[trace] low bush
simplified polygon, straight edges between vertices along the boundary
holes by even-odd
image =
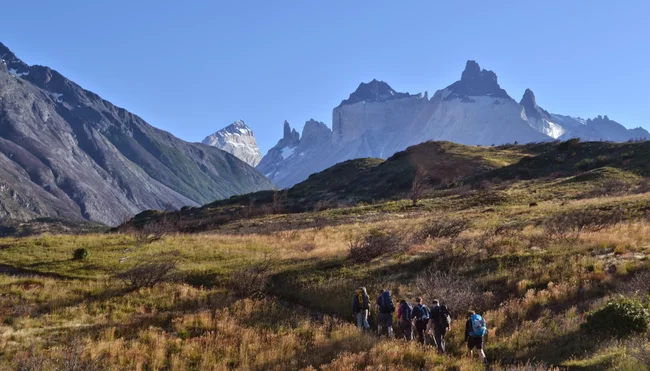
[[[431,219],[424,223],[420,230],[415,233],[414,238],[415,242],[423,242],[428,239],[449,238],[455,238],[468,229],[470,225],[469,221],[465,219]]]
[[[646,333],[650,328],[650,311],[646,305],[640,300],[621,297],[617,299],[609,301],[606,305],[599,309],[588,313],[586,317],[586,322],[582,327],[587,331],[599,334],[599,336],[609,335],[619,337],[627,337],[636,334]]]
[[[89,256],[89,251],[84,248],[79,248],[73,251],[73,260],[84,260],[88,258]]]
[[[267,286],[271,276],[273,263],[269,257],[265,257],[262,261],[254,263],[248,266],[240,268],[234,272],[229,283],[229,289],[233,292],[242,297],[261,298],[265,295]]]
[[[364,263],[369,262],[378,257],[388,254],[392,254],[404,251],[407,247],[401,234],[394,231],[389,231],[378,229],[373,229],[364,236],[355,238],[349,241],[349,248],[348,259],[354,263]]]
[[[126,284],[135,289],[146,287],[152,287],[159,283],[163,282],[169,278],[171,273],[177,268],[179,252],[172,252],[162,256],[149,256],[142,258],[132,267],[114,277],[121,280]]]

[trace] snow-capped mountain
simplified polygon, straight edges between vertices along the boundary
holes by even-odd
[[[230,153],[251,166],[256,167],[261,160],[263,156],[257,144],[253,131],[247,126],[243,120],[239,120],[205,138],[201,143],[215,147]]]
[[[650,138],[650,133],[641,128],[629,130],[604,116],[588,120],[550,113],[538,105],[534,93],[528,88],[519,102],[515,101],[499,86],[497,76],[494,72],[483,69],[474,61],[468,61],[459,81],[437,92],[429,100],[428,93],[414,94],[396,92],[386,82],[375,80],[362,84],[345,100],[333,110],[331,132],[325,124],[310,120],[305,125],[302,137],[285,122],[284,137],[264,157],[257,168],[277,185],[281,187],[289,187],[305,179],[311,174],[348,159],[367,157],[386,158],[410,146],[429,140],[443,140],[472,145],[494,145],[517,142],[521,143],[560,140],[576,137],[588,140],[626,141],[632,139]]]

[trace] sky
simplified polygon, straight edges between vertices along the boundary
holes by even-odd
[[[284,119],[299,131],[310,117],[331,126],[332,110],[361,84],[374,78],[388,82],[397,91],[414,93],[428,91],[430,95],[458,80],[468,58],[475,60],[484,68],[495,71],[503,88],[518,102],[526,88],[532,89],[540,106],[551,112],[589,118],[604,114],[628,127],[650,127],[650,21],[650,2],[646,0],[550,0],[542,1],[502,0],[491,1],[477,0],[451,1],[427,0],[232,1],[102,0],[33,0],[28,3],[18,1],[3,3],[0,40],[26,63],[47,65],[75,82],[182,139],[195,142],[241,118],[253,129],[263,154],[281,138]]]

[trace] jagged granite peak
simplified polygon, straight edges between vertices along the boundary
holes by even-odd
[[[368,83],[361,83],[357,89],[351,94],[348,99],[342,101],[340,105],[348,105],[361,102],[384,102],[389,100],[405,98],[411,97],[412,95],[408,93],[403,93],[397,92],[393,89],[385,82],[374,79]]]
[[[444,100],[461,99],[468,103],[472,101],[470,97],[475,96],[488,96],[498,98],[511,99],[507,92],[499,86],[497,76],[493,71],[481,69],[478,63],[470,59],[466,64],[465,70],[461,73],[461,79],[445,89]]]
[[[200,144],[188,143],[150,125],[136,115],[116,106],[69,80],[54,70],[44,66],[27,66],[0,43],[0,55],[9,68],[0,71],[0,218],[29,219],[39,217],[57,217],[76,220],[86,219],[110,225],[117,225],[133,215],[148,209],[179,208],[186,205],[196,206],[222,198],[274,187],[264,176],[234,156],[221,150]]]
[[[292,129],[289,122],[285,120],[283,128],[283,136],[275,147],[290,147],[292,148],[298,146],[300,139],[300,135],[295,129]]]
[[[263,156],[257,144],[253,131],[247,126],[243,120],[239,120],[205,138],[201,143],[218,148],[232,154],[241,160],[254,167],[259,163]]]
[[[526,89],[526,90],[519,104],[522,105],[528,118],[544,119],[550,121],[551,121],[551,116],[548,112],[537,105],[536,98],[534,94],[531,89]]]
[[[321,142],[331,140],[332,131],[327,125],[322,122],[317,121],[313,119],[309,119],[305,124],[303,128],[302,135],[300,142],[300,146],[303,147],[309,146],[318,142]]]

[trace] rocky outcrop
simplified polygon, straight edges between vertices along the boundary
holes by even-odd
[[[428,93],[415,95],[397,92],[384,82],[376,80],[360,84],[356,91],[333,110],[331,136],[323,124],[307,123],[299,144],[288,145],[286,141],[288,129],[285,124],[285,138],[263,158],[258,168],[280,187],[288,187],[307,178],[311,174],[348,159],[367,157],[385,158],[410,146],[430,140],[442,140],[471,145],[495,145],[518,142],[523,143],[580,137],[587,140],[608,140],[621,141],[650,137],[646,131],[640,128],[629,130],[604,116],[589,121],[566,116],[551,114],[538,105],[534,93],[528,88],[520,102],[515,102],[499,84],[497,76],[493,71],[483,69],[474,61],[468,61],[458,81],[437,92],[429,99]],[[319,141],[307,140],[306,135],[312,130],[318,133],[312,136]],[[291,156],[280,156],[288,152]]]
[[[115,225],[146,209],[160,209],[170,206],[177,208],[187,205],[198,205],[237,194],[272,188],[273,184],[255,170],[230,154],[213,147],[185,142],[164,131],[152,127],[139,117],[102,99],[97,95],[84,89],[48,67],[27,65],[21,61],[4,45],[0,44],[0,57],[5,61],[6,69],[0,66],[0,218],[28,219],[33,217],[50,216],[97,221],[109,225]]]
[[[232,154],[241,160],[254,167],[260,162],[263,156],[257,144],[253,131],[247,126],[243,120],[239,120],[205,138],[201,143],[218,148]]]

